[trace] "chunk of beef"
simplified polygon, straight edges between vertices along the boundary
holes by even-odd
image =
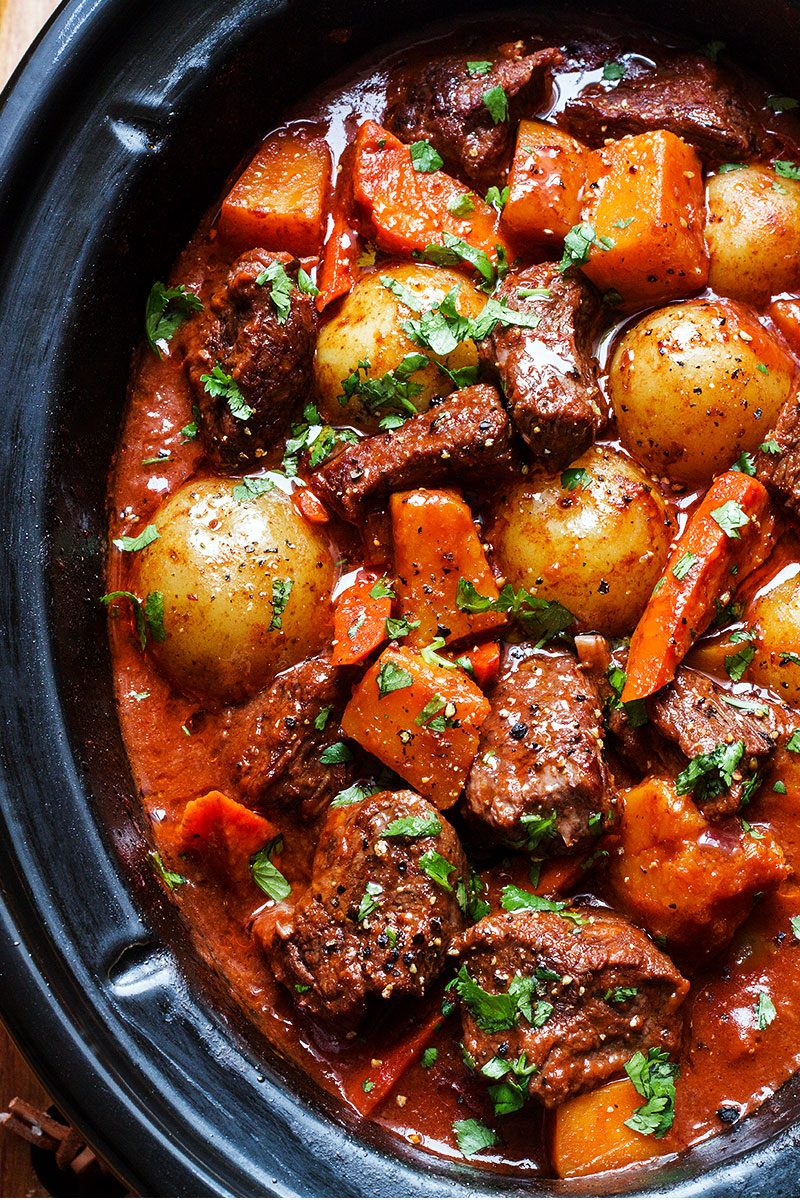
[[[602,755],[599,697],[593,684],[568,652],[536,651],[532,646],[524,644],[504,647],[499,679],[491,695],[492,711],[481,727],[479,747],[466,784],[465,815],[494,840],[507,845],[525,843],[540,854],[579,850],[602,831],[610,810],[608,778]]]
[[[754,151],[757,136],[755,118],[749,107],[723,80],[718,67],[702,56],[683,55],[648,72],[634,71],[612,87],[599,83],[591,84],[568,101],[559,120],[575,136],[592,146],[601,146],[605,140],[656,130],[667,130],[693,145],[707,163],[747,160]]]
[[[458,838],[450,823],[427,802],[411,791],[378,793],[354,805],[331,809],[321,832],[308,890],[293,903],[279,908],[267,948],[275,975],[288,987],[301,1011],[353,1030],[365,1014],[371,998],[420,997],[443,969],[448,943],[465,928],[457,897],[456,881],[468,879],[468,869]],[[425,861],[436,852],[447,860],[448,889],[425,872]]]
[[[769,490],[796,515],[800,517],[800,397],[792,394],[781,408],[776,425],[765,443],[767,450],[759,449],[755,455],[756,474]]]
[[[720,794],[698,802],[707,818],[714,819],[739,810],[750,778],[764,766],[775,750],[780,729],[778,711],[766,703],[755,712],[740,709],[727,702],[730,696],[722,686],[697,671],[681,665],[672,682],[647,701],[647,708],[651,724],[662,736],[675,743],[688,759],[711,752],[719,745],[744,744],[744,754],[734,775],[732,785]]]
[[[789,873],[781,849],[767,828],[757,828],[755,837],[743,829],[740,819],[730,817],[711,825],[688,796],[678,796],[672,779],[651,777],[622,794],[619,852],[609,858],[604,883],[614,904],[684,959],[695,964],[709,958],[728,942],[751,911],[755,894],[778,886]]]
[[[348,445],[313,475],[313,485],[334,510],[350,522],[359,523],[368,505],[392,491],[451,480],[483,482],[488,471],[494,478],[511,464],[511,430],[508,418],[495,388],[485,385],[475,385],[458,391],[428,411],[408,420],[397,430],[371,436],[356,444]]]
[[[571,1096],[595,1088],[620,1071],[633,1054],[656,1046],[675,1054],[679,1046],[681,1030],[680,1007],[690,985],[643,932],[612,911],[588,908],[574,910],[571,920],[555,913],[526,910],[489,915],[467,930],[462,940],[462,962],[457,983],[463,1022],[463,1045],[481,1070],[493,1057],[514,1062],[523,1054],[525,1066],[537,1069],[525,1079],[508,1074],[507,1081],[518,1083],[547,1107],[556,1107]],[[492,995],[509,994],[516,1000],[490,1012],[470,986],[470,980]]]
[[[286,431],[298,404],[307,398],[311,384],[317,322],[313,299],[293,285],[288,298],[291,309],[284,319],[271,296],[272,286],[269,280],[259,283],[262,273],[279,263],[290,276],[296,273],[296,262],[290,256],[254,249],[238,259],[212,299],[209,308],[188,328],[187,370],[201,418],[200,427],[207,454],[217,466],[226,469],[251,465],[268,452]],[[203,381],[217,366],[233,380],[251,414],[236,415],[237,401],[225,393],[211,395]]]
[[[324,748],[344,737],[338,722],[349,695],[351,676],[346,670],[333,665],[326,655],[303,661],[277,676],[269,688],[242,706],[229,709],[226,714],[227,740],[226,758],[233,763],[245,799],[253,806],[269,812],[288,806],[300,810],[304,818],[313,818],[330,799],[350,782],[352,771],[350,763],[326,765],[319,761]]]
[[[554,469],[568,464],[590,446],[603,423],[603,404],[597,381],[597,363],[592,353],[592,340],[601,309],[598,294],[583,277],[566,278],[555,265],[546,263],[508,274],[497,292],[497,299],[517,311],[536,314],[542,319],[536,328],[497,325],[493,333],[481,345],[481,356],[497,373],[510,408],[512,419],[537,461]],[[523,295],[526,289],[547,289],[550,298]]]
[[[497,59],[485,74],[471,76],[468,70],[466,54],[430,59],[416,71],[400,70],[390,78],[385,125],[402,141],[409,143],[421,140],[429,141],[440,154],[448,170],[467,179],[482,190],[500,181],[507,162],[519,115],[535,113],[548,93],[551,69],[563,61],[560,51],[554,48],[541,49],[524,55],[522,42],[500,46]],[[494,89],[502,89],[508,103],[508,118],[491,110],[484,97]],[[502,103],[502,94],[497,92],[498,101]]]

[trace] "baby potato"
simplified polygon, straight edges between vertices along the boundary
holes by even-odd
[[[730,467],[743,451],[752,451],[766,438],[780,408],[792,390],[797,369],[792,359],[749,309],[732,301],[695,300],[672,305],[650,312],[625,332],[612,355],[608,380],[609,393],[623,445],[651,473],[691,487],[707,482],[713,475]]]
[[[253,694],[269,682],[275,674],[318,650],[329,634],[332,621],[330,597],[334,574],[333,557],[324,538],[297,513],[288,495],[277,489],[252,499],[237,501],[232,493],[236,480],[215,478],[187,483],[165,502],[153,519],[160,536],[139,555],[138,594],[163,594],[165,641],[149,643],[162,671],[179,690],[206,700],[235,701]]]
[[[615,637],[632,632],[662,570],[675,529],[663,499],[655,486],[628,457],[606,447],[594,446],[560,476],[534,476],[514,484],[498,498],[488,535],[503,574],[516,588],[523,586],[536,596],[561,602],[587,627]]]
[[[431,365],[415,372],[411,378],[423,390],[412,398],[419,412],[426,410],[433,396],[447,394],[453,390],[453,382],[434,363],[442,361],[452,370],[478,365],[477,348],[472,340],[463,341],[447,356],[440,358],[414,344],[401,329],[402,322],[420,316],[399,300],[380,280],[388,276],[415,295],[420,312],[427,312],[436,306],[454,286],[459,287],[456,305],[459,314],[474,318],[482,309],[486,300],[464,276],[445,268],[405,263],[381,268],[363,275],[334,317],[323,326],[319,336],[315,359],[315,380],[322,412],[326,420],[335,424],[348,423],[366,430],[377,429],[380,417],[393,409],[383,408],[377,412],[355,395],[343,406],[338,399],[343,393],[343,382],[364,360],[369,362],[368,379],[376,380],[395,368],[408,353],[422,353],[431,360]]]
[[[777,582],[759,594],[747,607],[744,619],[757,631],[756,652],[745,677],[749,681],[771,689],[782,699],[794,705],[800,701],[800,568],[794,563],[779,573]]]
[[[769,167],[754,165],[716,174],[707,184],[707,207],[706,240],[710,256],[710,286],[719,294],[757,304],[765,302],[770,295],[797,289],[800,284],[800,182],[782,177]]]

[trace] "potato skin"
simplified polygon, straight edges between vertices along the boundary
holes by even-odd
[[[751,309],[730,301],[697,300],[676,304],[653,311],[628,328],[614,350],[609,369],[608,388],[621,439],[626,449],[651,473],[691,487],[708,482],[713,475],[730,467],[743,451],[752,451],[765,439],[796,378],[796,366],[782,345],[760,324]]]
[[[389,276],[418,295],[420,309],[425,312],[437,305],[454,286],[459,285],[456,307],[465,316],[476,316],[482,309],[486,300],[464,276],[452,270],[420,264],[406,263],[386,266],[364,274],[333,317],[324,325],[319,334],[314,366],[315,381],[323,417],[332,424],[350,424],[365,430],[375,430],[383,413],[372,414],[354,397],[345,407],[339,403],[343,381],[364,359],[370,362],[369,378],[377,379],[396,367],[407,353],[423,353],[434,361],[444,361],[450,369],[478,365],[476,344],[468,339],[442,360],[415,345],[402,331],[401,322],[417,316],[381,283],[381,276]],[[449,394],[454,388],[451,380],[435,364],[414,374],[413,382],[422,385],[422,392],[412,399],[420,412],[427,409],[433,396]]]
[[[800,287],[800,182],[778,176],[770,167],[753,165],[713,176],[707,184],[707,209],[706,240],[710,255],[710,286],[721,295],[760,304],[773,295]]]
[[[277,489],[251,500],[237,502],[232,495],[236,480],[215,478],[187,483],[165,502],[153,519],[160,536],[139,556],[137,584],[142,597],[155,590],[163,593],[166,640],[150,646],[161,670],[180,691],[204,700],[235,701],[254,694],[282,670],[317,651],[331,632],[330,594],[334,576],[333,556],[324,538],[297,513],[288,495]],[[269,630],[273,618],[272,579],[294,580],[279,629]]]
[[[788,654],[800,659],[800,569],[790,567],[776,585],[758,595],[747,607],[743,618],[757,631],[756,653],[747,671],[746,680],[770,688],[783,700],[796,705],[800,700],[800,664],[796,661],[781,661]]]
[[[594,446],[571,465],[587,470],[590,478],[585,487],[563,488],[560,476],[535,475],[513,484],[498,498],[488,534],[499,567],[514,587],[524,586],[533,594],[563,603],[585,627],[616,637],[631,633],[660,575],[675,529],[663,499],[656,487],[628,457],[604,446]]]

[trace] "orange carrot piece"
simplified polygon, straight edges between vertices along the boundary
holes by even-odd
[[[295,507],[304,518],[313,524],[323,524],[329,522],[330,514],[322,501],[310,487],[296,488],[292,495],[292,500]]]
[[[389,1095],[404,1075],[419,1058],[446,1019],[437,1008],[422,1024],[383,1058],[379,1067],[370,1069],[366,1081],[373,1085],[366,1092],[363,1085],[365,1080],[361,1078],[347,1084],[346,1093],[348,1098],[362,1115],[369,1116]]]
[[[317,280],[319,294],[315,301],[320,313],[332,301],[348,293],[356,283],[360,274],[358,263],[363,243],[354,225],[354,209],[352,171],[353,148],[349,146],[342,154],[332,210],[332,222],[324,248]]]
[[[343,715],[342,728],[346,734],[395,771],[422,795],[443,809],[456,803],[478,746],[478,730],[490,711],[490,703],[477,686],[461,671],[427,663],[422,657],[406,647],[391,646],[386,648],[356,687]]]
[[[480,687],[485,690],[496,682],[499,674],[500,662],[500,642],[492,641],[476,646],[465,654],[471,664],[474,678]]]
[[[271,822],[219,791],[212,791],[186,804],[179,829],[179,839],[184,851],[194,852],[201,856],[225,879],[239,882],[249,876],[249,859],[280,831]]]
[[[390,503],[399,607],[403,615],[420,621],[419,626],[408,635],[407,644],[416,647],[427,646],[437,635],[440,627],[449,630],[445,637],[447,644],[507,624],[506,614],[492,612],[472,614],[459,611],[456,601],[458,583],[462,577],[472,583],[480,594],[497,600],[499,593],[468,506],[455,490],[417,490],[392,494]]]
[[[800,299],[792,298],[775,300],[767,308],[767,312],[788,343],[790,348],[796,355],[800,355]]]
[[[334,636],[332,662],[338,665],[347,665],[360,662],[387,639],[386,620],[391,614],[392,600],[390,596],[372,595],[379,578],[377,574],[360,571],[355,582],[340,593],[335,603],[334,614]]]
[[[551,1157],[556,1174],[563,1179],[575,1178],[617,1168],[673,1151],[678,1148],[670,1134],[660,1140],[639,1133],[623,1124],[644,1102],[629,1079],[607,1083],[596,1090],[572,1098],[558,1107],[552,1117]]]
[[[720,600],[766,559],[774,541],[774,521],[766,488],[756,479],[730,470],[716,479],[692,515],[672,553],[632,637],[627,668],[627,679],[622,696],[623,703],[647,697],[671,681],[694,640],[707,628],[716,612],[715,601]]]
[[[594,244],[583,272],[604,292],[610,288],[620,293],[627,307],[658,303],[691,293],[706,285],[708,277],[708,257],[704,239],[705,203],[701,162],[693,148],[671,133],[659,130],[611,142],[587,156],[587,186],[583,220],[593,228],[600,245]]]
[[[386,252],[403,255],[424,251],[429,244],[442,245],[444,232],[462,239],[476,249],[484,251],[494,263],[497,259],[496,245],[502,241],[497,232],[497,215],[495,210],[442,170],[423,172],[415,170],[409,148],[373,121],[365,121],[360,128],[356,137],[353,182],[355,200],[373,229],[378,246]],[[449,207],[468,194],[474,208],[466,215],[460,217],[451,212]]]
[[[522,120],[519,126],[514,157],[508,181],[509,192],[500,224],[525,242],[548,243],[562,239],[580,219],[582,193],[586,176],[586,148],[567,132],[545,122]]]
[[[299,126],[272,136],[265,141],[223,202],[219,222],[219,235],[240,251],[256,247],[289,252],[298,256],[318,255],[322,242],[332,168],[330,152],[324,139],[309,127]]]

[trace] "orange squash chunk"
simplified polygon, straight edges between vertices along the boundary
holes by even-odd
[[[212,791],[186,804],[179,829],[179,840],[184,852],[192,852],[202,857],[223,880],[240,882],[249,877],[249,859],[278,834],[278,829],[268,820],[219,791]]]
[[[507,619],[504,614],[492,612],[469,614],[458,609],[456,599],[459,581],[462,577],[472,583],[480,594],[496,601],[499,593],[468,506],[454,490],[419,490],[392,494],[390,505],[393,531],[398,609],[406,618],[419,620],[420,625],[407,636],[406,644],[416,647],[428,645],[437,635],[440,626],[450,631],[444,639],[449,643],[506,625]]]
[[[219,221],[219,234],[239,251],[260,247],[277,251],[286,251],[301,257],[316,256],[321,249],[331,178],[331,154],[324,139],[306,127],[301,126],[270,137],[263,144],[224,200]]]
[[[788,342],[790,348],[796,355],[800,356],[800,299],[794,298],[774,300],[767,308],[767,313]]]
[[[645,1102],[628,1079],[606,1084],[593,1091],[570,1099],[554,1111],[552,1131],[552,1162],[557,1175],[563,1179],[579,1177],[624,1166],[675,1150],[674,1139],[669,1135],[659,1140],[639,1133],[623,1124]]]
[[[502,225],[522,240],[541,243],[561,240],[580,219],[582,196],[586,175],[586,148],[568,133],[544,122],[522,120],[519,127],[514,157],[508,181],[509,193],[502,215]]]
[[[656,131],[612,141],[587,156],[587,185],[582,219],[593,228],[600,245],[593,245],[583,271],[602,292],[613,289],[620,293],[626,307],[659,303],[693,293],[707,284],[709,263],[704,239],[705,207],[702,167],[695,150],[670,132]]]
[[[490,711],[490,704],[478,687],[462,671],[429,664],[412,650],[392,645],[385,649],[356,687],[343,715],[342,728],[346,734],[395,771],[423,796],[442,809],[452,806],[459,797],[478,746],[478,730]]]

